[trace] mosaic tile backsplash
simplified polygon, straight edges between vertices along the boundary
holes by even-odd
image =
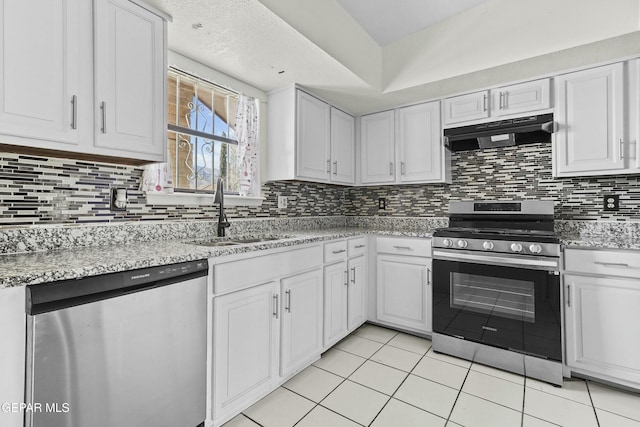
[[[138,190],[143,168],[139,167],[20,155],[0,152],[0,226],[97,223],[130,221],[199,220],[215,219],[218,213],[218,206],[172,206],[148,205],[144,194]],[[344,214],[343,207],[347,189],[335,186],[302,182],[274,182],[263,185],[264,203],[258,207],[230,207],[225,210],[229,218],[293,217],[330,216]],[[111,187],[125,187],[128,193],[128,206],[126,211],[112,212],[109,205]],[[288,209],[277,209],[277,194],[288,196]]]
[[[344,214],[355,216],[425,216],[446,217],[450,200],[466,200],[487,199],[500,200],[531,199],[554,200],[556,219],[571,220],[640,220],[640,176],[614,176],[606,177],[553,179],[552,174],[552,152],[550,144],[534,144],[521,146],[452,153],[452,184],[385,186],[352,188],[348,194]],[[616,212],[603,212],[603,197],[606,193],[620,195],[620,210]],[[378,210],[378,198],[387,198],[386,210]]]
[[[300,182],[274,182],[263,185],[265,200],[260,207],[231,207],[226,210],[229,218],[302,217],[345,215],[349,216],[446,217],[449,200],[496,199],[543,199],[556,201],[556,218],[567,220],[640,220],[640,176],[617,176],[593,178],[552,179],[550,145],[536,144],[515,147],[456,153],[452,154],[452,184],[410,185],[349,188],[323,184]],[[218,212],[215,206],[164,206],[147,204],[145,195],[137,189],[143,168],[90,162],[0,153],[0,226],[72,224],[137,221],[188,220],[214,220]],[[115,186],[128,188],[129,204],[126,212],[112,212],[109,208],[109,190]],[[603,212],[602,199],[605,194],[620,195],[620,212]],[[277,198],[279,194],[288,196],[288,209],[277,209]],[[387,198],[387,210],[378,210],[378,198]]]

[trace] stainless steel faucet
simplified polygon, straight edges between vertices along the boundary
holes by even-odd
[[[214,204],[218,202],[220,206],[219,211],[218,223],[217,232],[218,237],[225,237],[225,228],[230,227],[231,224],[228,221],[225,213],[224,212],[224,201],[223,182],[220,177],[217,182],[216,190],[214,198]]]

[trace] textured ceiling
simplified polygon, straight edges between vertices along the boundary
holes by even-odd
[[[488,27],[487,18],[501,25],[502,12],[512,1],[528,5],[530,0],[369,0],[357,0],[367,4],[391,4],[398,16],[406,15],[408,10],[395,6],[406,2],[407,8],[417,3],[442,2],[437,13],[449,13],[442,4],[461,2],[470,7],[474,1],[481,4],[383,47],[379,46],[338,2],[349,6],[354,0],[145,0],[150,5],[172,16],[173,22],[168,23],[168,41],[169,49],[267,92],[296,83],[353,114],[365,113],[514,80],[534,77],[544,73],[640,52],[637,0],[561,0],[540,0],[548,6],[536,8],[539,17],[534,26],[529,24],[531,16],[515,16],[510,24],[518,29],[517,33],[505,34],[475,47],[476,31]],[[543,34],[553,41],[575,37],[557,49],[550,41],[534,54],[527,56],[529,46],[518,46],[518,36]],[[372,8],[371,15],[378,14],[378,20],[397,27],[417,28],[425,23],[396,17],[389,10]],[[448,57],[455,59],[469,57],[470,51],[482,60],[460,67],[445,61],[432,79],[435,61]],[[632,32],[637,36],[599,45],[594,49],[583,49],[577,46]],[[515,46],[522,55],[507,60],[499,51]],[[448,55],[433,51],[434,41],[438,41]],[[559,57],[552,52],[574,48],[568,55]],[[441,36],[448,28],[451,38],[444,44]],[[546,27],[550,15],[555,27]],[[608,31],[595,32],[594,24]],[[494,69],[507,66],[507,73]],[[548,58],[539,55],[554,54]],[[578,8],[582,15],[574,14]]]
[[[384,46],[397,40],[442,21],[447,18],[483,3],[488,0],[381,0],[377,1],[365,0],[337,0],[369,34],[380,46]]]

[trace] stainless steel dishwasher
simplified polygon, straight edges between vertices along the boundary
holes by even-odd
[[[29,286],[27,290],[27,363],[26,404],[32,404],[25,412],[25,427],[195,427],[205,420],[206,392],[206,279],[208,265],[206,260],[155,267],[72,280]]]

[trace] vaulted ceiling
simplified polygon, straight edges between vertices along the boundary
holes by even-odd
[[[473,0],[144,0],[149,4],[171,15],[168,39],[170,49],[267,92],[296,82],[352,113],[366,113],[399,105],[555,72],[621,57],[640,54],[640,0]],[[460,9],[448,9],[446,4],[458,3]]]

